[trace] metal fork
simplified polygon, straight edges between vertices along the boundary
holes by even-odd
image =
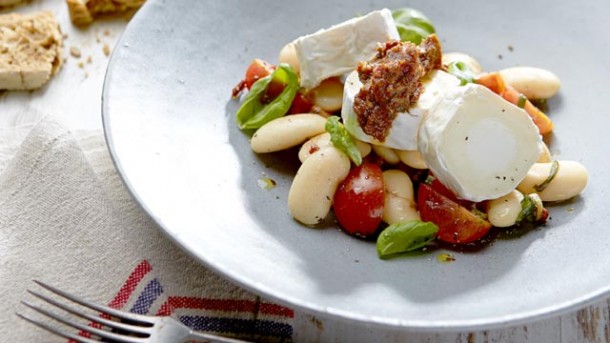
[[[97,340],[62,331],[48,324],[17,313],[18,316],[35,325],[62,337],[83,343],[108,342],[139,343],[159,343],[196,341],[226,343],[246,342],[240,340],[194,331],[185,325],[170,317],[158,317],[135,314],[92,303],[53,287],[38,281],[34,282],[51,292],[72,302],[101,313],[109,319],[86,313],[82,308],[76,309],[35,291],[28,290],[29,293],[38,298],[67,312],[103,326],[112,329],[112,331],[90,326],[52,312],[48,310],[23,300],[23,304],[39,313],[71,327],[101,338]]]

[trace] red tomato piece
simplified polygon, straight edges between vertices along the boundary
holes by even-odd
[[[433,190],[450,199],[451,200],[468,209],[474,208],[474,203],[468,200],[463,199],[459,199],[455,193],[448,188],[437,179],[435,177],[430,185]]]
[[[333,210],[338,221],[345,231],[351,234],[365,236],[369,236],[375,233],[382,219],[384,204],[384,188],[381,168],[376,164],[364,161],[361,165],[354,168],[350,171],[347,177],[339,186],[335,194],[333,204]]]
[[[275,70],[275,66],[272,65],[267,62],[260,59],[254,59],[248,67],[246,71],[245,78],[240,81],[232,90],[232,97],[237,98],[241,92],[245,89],[249,90],[256,81],[270,74]],[[279,84],[273,85],[273,81],[269,86],[265,95],[266,99],[262,100],[267,100],[272,96],[274,97],[281,93],[283,89],[283,85]],[[270,89],[276,94],[273,95],[269,93]]]
[[[268,103],[274,100],[277,96],[281,94],[285,87],[282,83],[272,80],[269,84],[261,100],[262,103]]]
[[[288,113],[291,114],[297,114],[308,113],[310,112],[313,105],[311,101],[306,97],[306,95],[299,91],[296,95],[292,103],[292,104]]]
[[[255,82],[271,74],[276,68],[275,66],[261,59],[254,59],[247,68],[245,78],[232,90],[233,97],[237,97],[243,89],[250,89]],[[312,103],[303,92],[298,91],[291,105],[291,107],[288,113],[292,114],[309,113],[313,105]],[[268,103],[272,101],[283,92],[285,85],[278,81],[272,80],[267,87],[265,92],[262,96],[260,100],[263,103]]]
[[[476,215],[454,201],[438,192],[428,185],[422,183],[419,187],[418,194],[418,210],[423,221],[430,221],[436,224],[439,228],[437,238],[442,241],[455,244],[467,244],[479,240],[489,231],[492,226],[489,222]]]
[[[275,70],[275,66],[274,66],[267,62],[260,59],[254,59],[248,67],[246,74],[244,79],[246,88],[250,89],[253,83],[260,79],[269,75]]]

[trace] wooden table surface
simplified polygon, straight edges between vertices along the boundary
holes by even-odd
[[[33,0],[27,4],[11,9],[0,10],[0,13],[13,12],[31,12],[41,10],[51,10],[57,18],[65,35],[64,48],[65,63],[61,71],[43,89],[31,92],[0,92],[0,129],[6,130],[19,125],[32,124],[44,115],[53,115],[63,120],[67,126],[75,130],[84,129],[101,129],[101,94],[104,76],[109,56],[104,52],[108,48],[112,49],[128,21],[120,18],[96,23],[85,29],[77,29],[71,25],[64,0]],[[294,340],[301,342],[469,342],[610,342],[610,300],[603,300],[583,309],[524,325],[479,332],[441,333],[397,331],[373,327],[365,327],[343,322],[319,318],[297,311],[295,315]],[[80,50],[81,57],[72,56],[69,52],[71,47]]]

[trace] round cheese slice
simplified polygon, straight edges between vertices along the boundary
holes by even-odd
[[[433,174],[446,186],[452,190],[461,198],[477,202],[489,199],[494,199],[507,194],[514,190],[540,155],[541,137],[537,128],[527,113],[522,109],[506,101],[485,87],[473,83],[463,86],[454,88],[444,94],[423,121],[419,133],[419,150]]]
[[[430,111],[444,92],[452,88],[459,86],[460,82],[457,78],[443,71],[438,70],[430,73],[423,81],[424,90],[420,96],[416,104],[410,108],[408,112],[399,112],[394,120],[387,136],[384,141],[380,141],[364,132],[359,124],[357,115],[353,109],[354,99],[359,92],[362,86],[356,71],[349,74],[345,82],[343,99],[342,114],[343,123],[350,134],[359,140],[373,144],[401,150],[417,150],[417,136],[419,127],[423,117]]]

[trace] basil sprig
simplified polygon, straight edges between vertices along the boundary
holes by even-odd
[[[447,71],[451,74],[458,78],[461,86],[465,85],[468,83],[474,83],[475,79],[475,75],[472,71],[464,62],[460,61],[455,61],[450,63],[447,67]]]
[[[392,11],[392,15],[402,41],[408,41],[416,44],[420,44],[420,42],[431,34],[435,33],[435,28],[429,19],[420,11],[410,8],[403,8]]]
[[[288,64],[280,64],[274,72],[267,76],[256,81],[252,86],[236,114],[237,123],[240,129],[257,129],[272,120],[283,116],[288,112],[299,87],[298,77]],[[262,100],[269,85],[272,81],[279,82],[285,86],[282,92],[274,99],[268,103],[263,103]]]
[[[431,222],[426,222],[415,220],[414,221],[402,222],[391,225],[383,230],[378,237],[376,244],[377,251],[380,258],[387,258],[397,254],[416,250],[424,247],[433,240],[434,240],[439,229],[438,226]]]
[[[330,116],[327,120],[325,125],[325,129],[331,136],[331,141],[334,146],[345,153],[356,165],[360,165],[362,162],[362,157],[359,151],[355,142],[349,133],[345,128],[339,121],[339,117],[335,116]]]

